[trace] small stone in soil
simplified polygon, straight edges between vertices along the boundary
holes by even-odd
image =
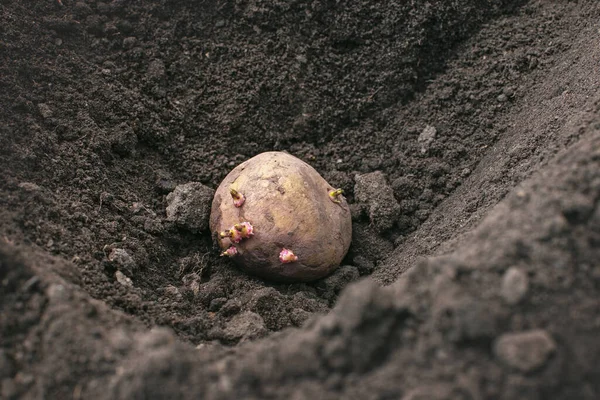
[[[437,134],[437,130],[434,126],[427,125],[420,134],[417,140],[421,147],[420,151],[423,154],[427,153]]]
[[[133,283],[131,279],[126,276],[120,271],[116,271],[115,273],[115,277],[118,282],[122,285],[128,287],[133,287]]]
[[[132,275],[137,268],[137,266],[132,256],[124,249],[119,248],[115,248],[110,251],[108,257],[108,261],[115,266],[118,270],[127,275]]]
[[[508,366],[524,372],[531,372],[538,369],[546,364],[551,355],[556,351],[556,344],[550,335],[544,330],[539,329],[523,332],[505,334],[498,338],[493,347],[494,353],[496,357]]]
[[[525,272],[513,266],[506,271],[502,279],[501,294],[506,303],[512,305],[518,304],[526,296],[528,289],[528,278]]]

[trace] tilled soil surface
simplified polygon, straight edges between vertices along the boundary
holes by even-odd
[[[596,399],[600,397],[600,85],[600,4],[592,0],[517,0],[307,2],[303,1],[27,1],[5,0],[0,3],[0,398],[12,398],[401,399]],[[175,223],[166,216],[167,196],[177,185],[195,181],[214,189],[235,165],[263,151],[284,150],[313,165],[332,185],[344,189],[353,214],[353,242],[343,265],[330,277],[307,284],[275,284],[246,275],[220,256],[208,231]],[[381,195],[354,195],[374,184]]]

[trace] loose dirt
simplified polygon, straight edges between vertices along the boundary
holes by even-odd
[[[339,2],[271,1],[49,1],[31,3],[7,0],[0,2],[0,365],[1,398],[398,399],[595,399],[599,397],[600,223],[600,7],[596,1],[375,1]],[[331,276],[309,284],[274,284],[244,274],[220,256],[208,231],[191,232],[166,219],[166,197],[179,183],[198,182],[214,189],[234,166],[260,152],[284,150],[313,165],[333,186],[344,188],[353,214],[353,242],[342,266]],[[389,194],[384,212],[375,198],[354,193],[355,184],[371,183],[374,176]]]

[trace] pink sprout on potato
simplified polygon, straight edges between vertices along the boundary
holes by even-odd
[[[242,238],[248,238],[254,235],[253,230],[253,226],[248,222],[243,222],[238,224],[234,225],[234,229],[235,229],[241,233]]]
[[[232,257],[233,257],[238,254],[238,251],[236,247],[232,245],[226,250],[221,253],[221,256]]]
[[[221,238],[228,238],[234,243],[240,243],[244,239],[250,238],[253,234],[253,226],[248,222],[244,222],[236,224],[227,230],[223,231],[219,234]]]
[[[240,207],[244,204],[245,200],[245,196],[234,189],[232,187],[230,190],[230,193],[233,199],[234,205],[234,206],[239,208]]]
[[[239,253],[230,259],[245,271],[265,279],[283,282],[308,282],[325,277],[339,266],[350,246],[352,235],[352,222],[350,210],[341,191],[331,186],[312,166],[285,152],[266,152],[255,156],[235,167],[224,179],[215,192],[210,219],[210,228],[223,252],[233,244]],[[233,204],[243,194],[246,200],[241,208]],[[250,220],[252,224],[242,222]]]
[[[283,263],[290,263],[294,262],[298,260],[298,258],[291,250],[283,248],[280,253],[279,256],[279,260]]]

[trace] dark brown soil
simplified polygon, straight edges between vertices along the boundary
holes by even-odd
[[[518,0],[304,2],[300,1],[30,1],[0,1],[0,398],[114,399],[183,398],[228,399],[596,399],[600,397],[600,66],[600,4],[594,0]],[[194,181],[215,188],[236,164],[269,149],[286,151],[313,165],[332,185],[344,188],[353,212],[353,244],[342,266],[329,278],[307,284],[278,285],[245,275],[220,257],[207,231],[191,232],[165,219],[166,196],[176,185]],[[381,171],[393,193],[388,212],[372,212],[369,201],[353,194],[357,175]]]

